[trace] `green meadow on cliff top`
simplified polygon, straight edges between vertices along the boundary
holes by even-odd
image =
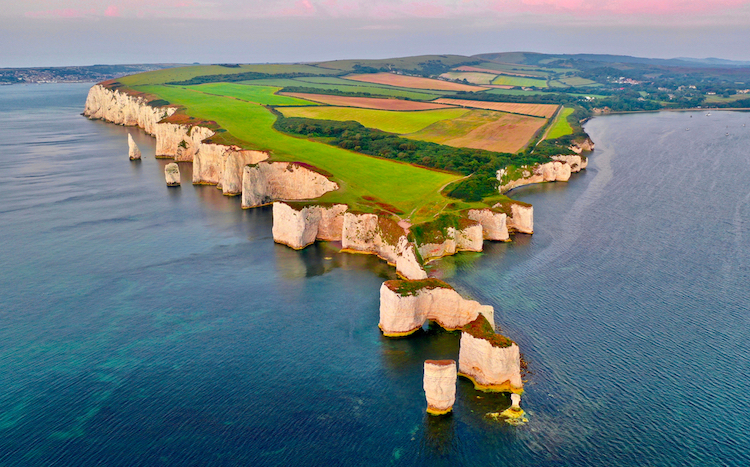
[[[342,96],[372,96],[420,101],[430,101],[453,92],[415,89],[341,79],[350,73],[383,72],[385,67],[399,67],[409,74],[437,76],[454,68],[482,63],[462,56],[426,56],[380,61],[339,61],[315,64],[269,65],[220,65],[180,67],[127,76],[118,80],[118,87],[144,93],[152,97],[154,105],[177,105],[188,121],[210,121],[219,132],[212,141],[237,144],[248,149],[268,151],[272,160],[301,162],[317,168],[339,184],[340,189],[323,196],[318,202],[339,202],[349,204],[355,210],[374,212],[384,209],[417,223],[427,221],[440,214],[508,200],[495,191],[495,160],[506,160],[513,155],[488,152],[483,162],[461,161],[462,170],[433,163],[437,160],[432,152],[415,159],[411,142],[403,141],[404,149],[390,148],[388,156],[378,152],[363,153],[357,145],[335,146],[323,137],[309,138],[301,131],[291,131],[285,126],[273,128],[278,117],[301,117],[323,123],[355,121],[366,127],[400,135],[414,133],[436,123],[456,120],[467,114],[469,109],[458,107],[421,111],[393,111],[323,105],[300,98],[279,94],[286,89]],[[457,154],[454,149],[441,150],[439,145],[419,147],[418,151],[438,151],[442,154]],[[430,159],[430,167],[449,170],[438,170],[404,162]],[[530,161],[536,156],[519,153],[519,160]],[[344,135],[347,141],[357,141],[359,134]],[[474,174],[467,177],[467,167],[473,167]],[[448,192],[463,199],[447,197]],[[473,158],[468,150],[463,157]]]

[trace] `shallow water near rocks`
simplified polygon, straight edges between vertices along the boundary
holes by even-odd
[[[0,465],[645,465],[741,465],[750,463],[749,293],[750,145],[750,114],[734,112],[641,114],[593,119],[586,127],[597,145],[588,170],[567,182],[516,189],[514,196],[535,205],[535,235],[518,235],[511,244],[487,244],[483,254],[462,254],[434,263],[433,270],[465,295],[495,306],[497,324],[520,345],[531,369],[522,403],[530,422],[518,428],[483,416],[507,408],[508,396],[476,392],[466,380],[460,380],[453,416],[427,417],[421,384],[424,359],[457,358],[458,336],[431,328],[408,339],[383,339],[378,329],[378,289],[394,271],[374,257],[338,253],[336,245],[322,243],[299,252],[272,243],[270,209],[241,210],[239,201],[207,186],[165,187],[163,161],[154,159],[154,140],[139,131],[81,118],[88,85],[0,86],[0,222],[3,244],[0,267]],[[127,132],[132,132],[144,155],[142,162],[127,161]],[[179,163],[183,180],[190,181],[190,164]]]

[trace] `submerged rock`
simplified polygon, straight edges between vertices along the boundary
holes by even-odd
[[[457,369],[455,360],[426,360],[424,363],[424,373],[423,386],[428,405],[427,412],[432,415],[442,415],[450,412],[455,401],[456,394]]]
[[[180,173],[178,165],[175,163],[170,163],[165,166],[165,177],[167,186],[180,186]]]
[[[141,152],[140,150],[134,141],[131,134],[128,134],[129,159],[130,160],[141,160]]]

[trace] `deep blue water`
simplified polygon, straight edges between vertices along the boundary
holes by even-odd
[[[376,258],[338,253],[336,244],[320,244],[299,252],[272,243],[270,209],[240,210],[239,199],[223,197],[216,188],[188,184],[168,190],[152,139],[139,131],[81,118],[87,85],[0,86],[0,465],[130,465],[706,465],[750,465],[750,290],[750,114],[733,112],[645,114],[596,118],[586,126],[597,145],[588,170],[564,183],[521,188],[512,195],[535,205],[535,233],[508,244],[487,244],[484,254],[461,254],[438,262],[432,270],[469,296],[496,307],[496,321],[520,346],[532,369],[522,403],[531,421],[519,428],[485,419],[483,414],[508,406],[508,396],[477,393],[463,380],[452,417],[427,417],[421,385],[423,359],[457,356],[457,336],[434,329],[400,341],[383,338],[378,329],[378,286],[394,272]],[[132,131],[145,156],[141,163],[128,162],[126,136]],[[183,180],[190,180],[190,164],[181,164]]]

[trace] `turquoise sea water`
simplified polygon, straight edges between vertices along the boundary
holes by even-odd
[[[518,235],[512,244],[487,244],[484,254],[460,254],[437,263],[432,271],[469,296],[496,307],[496,322],[519,344],[531,367],[523,403],[531,421],[519,428],[485,419],[484,414],[506,408],[508,396],[479,393],[460,380],[454,415],[442,418],[427,417],[421,385],[423,359],[457,357],[457,336],[433,329],[400,341],[382,338],[378,329],[378,288],[394,271],[373,257],[339,254],[335,244],[319,244],[299,252],[272,243],[270,209],[241,210],[238,198],[228,198],[212,187],[165,187],[162,162],[153,159],[154,141],[140,131],[88,120],[80,116],[89,85],[0,86],[0,304],[0,465],[128,465],[633,465],[750,465],[750,288],[750,114],[732,112],[643,114],[593,119],[586,127],[597,145],[588,170],[563,183],[517,189],[514,196],[535,205],[535,235]],[[126,133],[133,132],[145,156],[140,164],[127,161]],[[182,180],[190,180],[190,164],[181,164]]]

